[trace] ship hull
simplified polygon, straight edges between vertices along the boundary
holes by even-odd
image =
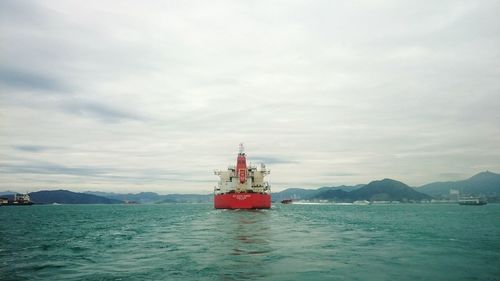
[[[468,197],[470,198],[465,197],[463,198],[459,198],[459,204],[462,205],[483,205],[487,204],[487,202],[484,198],[480,198]]]
[[[26,206],[35,204],[32,202],[28,202],[18,203],[8,202],[10,203],[5,203],[1,204],[0,202],[0,206]]]
[[[488,203],[484,201],[479,201],[475,202],[473,201],[471,202],[459,202],[459,205],[477,205],[477,206],[481,205],[485,205]]]
[[[227,194],[218,194],[214,196],[214,208],[219,209],[269,209],[271,206],[271,194],[251,193],[229,193]]]

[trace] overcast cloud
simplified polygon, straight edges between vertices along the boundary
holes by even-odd
[[[312,187],[363,183],[387,177],[416,186],[433,181],[463,179],[483,170],[500,171],[500,1],[131,1],[42,1],[2,0],[0,4],[0,188],[24,191],[65,188],[77,191],[92,190],[123,192],[155,191],[161,193],[209,193],[217,182],[212,169],[222,169],[235,162],[238,143],[245,142],[248,158],[254,163],[265,162],[272,172],[268,179],[276,192],[286,187]]]

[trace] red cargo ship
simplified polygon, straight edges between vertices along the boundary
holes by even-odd
[[[242,143],[240,147],[236,166],[231,166],[225,171],[215,171],[216,175],[220,176],[220,180],[214,191],[214,208],[219,209],[269,209],[271,205],[270,185],[263,178],[271,172],[262,163],[260,169],[254,166],[247,166],[246,157]]]

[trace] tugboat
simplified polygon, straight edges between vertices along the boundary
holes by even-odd
[[[243,145],[240,143],[236,166],[229,166],[226,171],[217,170],[213,173],[220,177],[218,184],[214,189],[214,209],[269,209],[271,206],[271,193],[270,186],[263,178],[271,172],[262,163],[260,169],[251,165],[247,166],[246,156]]]

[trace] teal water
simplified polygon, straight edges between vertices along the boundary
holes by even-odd
[[[210,204],[165,204],[161,205],[77,205],[0,207],[0,280],[411,280],[500,280],[500,204],[489,204],[485,206],[434,205],[430,204],[368,205],[274,205],[272,209],[259,211],[238,211],[214,210]]]

